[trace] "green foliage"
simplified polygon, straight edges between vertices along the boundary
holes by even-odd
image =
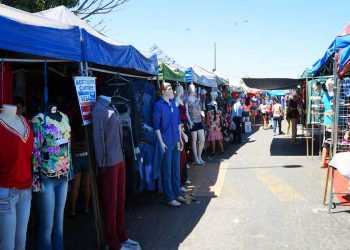
[[[1,3],[6,5],[30,12],[35,12],[42,11],[47,9],[56,7],[62,5],[67,6],[65,7],[71,8],[76,6],[79,4],[79,0],[0,0]]]

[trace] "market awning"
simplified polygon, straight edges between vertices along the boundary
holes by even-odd
[[[350,67],[350,46],[349,46],[342,50],[340,50],[339,55],[337,68],[337,72],[339,77],[345,77],[343,76],[347,73],[349,73]]]
[[[313,74],[312,76],[312,70],[308,68],[306,68],[300,77],[301,79],[312,78]]]
[[[81,48],[79,27],[76,27],[42,17],[1,4],[0,5],[0,48],[5,50],[57,59],[64,59],[74,61],[81,61]]]
[[[318,60],[313,64],[312,69],[312,73],[315,77],[320,72],[331,59],[333,55],[341,49],[345,48],[350,45],[350,24],[349,22],[342,30],[328,48],[323,57]]]
[[[217,88],[217,80],[215,75],[198,66],[195,65],[185,70],[185,81],[187,82],[191,82],[204,86],[208,87]]]
[[[216,76],[217,84],[218,86],[225,85],[229,85],[229,80],[224,78],[222,78],[218,76]]]
[[[274,96],[283,96],[287,94],[286,90],[270,90],[269,92],[268,90],[269,95]]]
[[[167,64],[161,62],[160,64],[159,62],[159,79],[162,80],[166,80],[180,82],[185,82],[185,72],[177,68]]]
[[[248,87],[253,88],[265,90],[271,90],[288,89],[292,89],[297,88],[297,86],[300,80],[299,79],[283,78],[241,78]]]
[[[154,75],[158,75],[158,64],[156,55],[147,55],[142,53],[131,45],[115,41],[101,34],[85,22],[64,6],[60,6],[55,8],[36,13],[36,15],[41,16],[67,24],[71,25],[78,26],[82,29],[82,34],[83,60],[85,61],[107,66],[131,69],[144,73]]]

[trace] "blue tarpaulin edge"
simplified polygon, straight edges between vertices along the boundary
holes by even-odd
[[[137,49],[130,45],[123,45],[117,46],[106,42],[92,35],[83,29],[82,31],[83,43],[82,41],[83,46],[84,58],[86,61],[108,66],[124,68],[131,69],[152,75],[158,75],[158,64],[156,55],[151,56],[153,57],[148,58],[141,54]]]
[[[70,29],[59,29],[25,24],[0,16],[0,48],[6,50],[52,58],[69,60],[74,61],[81,61],[81,49],[79,28],[75,27]]]
[[[350,35],[345,35],[347,36],[338,37],[332,42],[325,53],[322,58],[321,58],[313,64],[312,69],[312,73],[313,75],[317,75],[322,68],[323,68],[334,53],[338,52],[341,49],[346,47],[350,45]]]

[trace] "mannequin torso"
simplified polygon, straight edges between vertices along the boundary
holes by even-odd
[[[199,101],[195,96],[191,94],[188,98],[187,107],[186,106],[189,116],[190,120],[194,123],[198,123],[202,122],[201,110],[201,106]]]
[[[13,105],[5,104],[4,103],[2,112],[0,114],[0,120],[2,120],[7,125],[13,129],[23,137],[25,137],[24,136],[26,132],[26,127],[22,119],[17,114],[16,116],[17,107]]]

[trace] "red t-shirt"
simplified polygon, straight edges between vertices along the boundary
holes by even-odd
[[[0,118],[0,187],[6,188],[10,188],[25,189],[30,188],[32,184],[32,163],[33,143],[34,139],[33,137],[33,133],[27,121],[21,115],[21,118],[25,126],[25,135],[21,136],[18,132],[9,126],[2,120]]]

